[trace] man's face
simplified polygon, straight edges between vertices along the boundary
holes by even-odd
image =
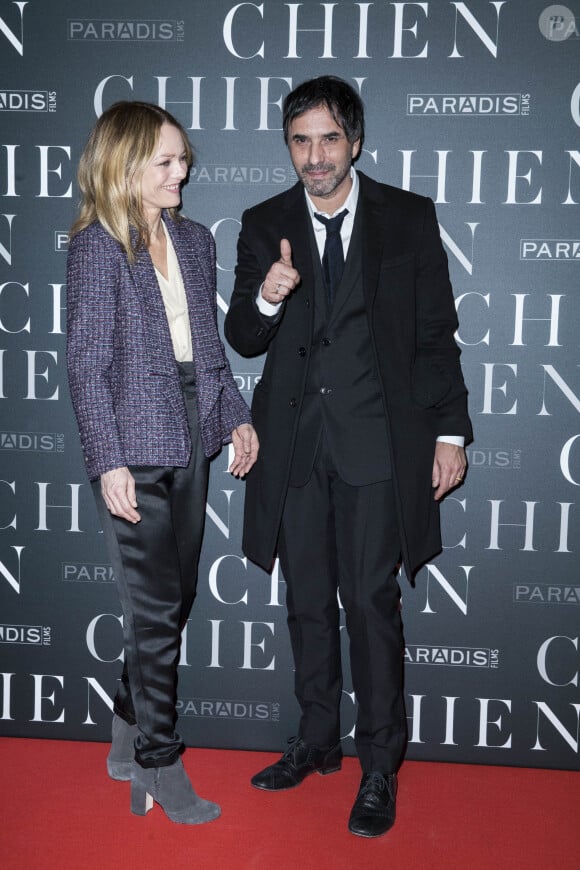
[[[343,130],[335,121],[326,106],[320,106],[306,111],[291,122],[288,132],[288,145],[291,159],[297,174],[310,196],[320,208],[331,205],[334,209],[340,206],[347,196],[351,186],[350,167],[353,159],[358,155],[360,148],[360,140],[349,143]]]

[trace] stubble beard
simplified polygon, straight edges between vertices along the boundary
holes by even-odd
[[[340,166],[333,164],[306,164],[301,169],[299,175],[304,186],[308,194],[313,197],[317,197],[321,198],[330,197],[348,175],[350,171],[350,165],[346,167]],[[308,173],[314,170],[330,172],[332,174],[323,179],[317,180],[311,179]]]

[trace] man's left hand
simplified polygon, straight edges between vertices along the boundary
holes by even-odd
[[[467,463],[464,448],[439,440],[436,444],[432,476],[432,484],[435,491],[434,495],[435,500],[439,500],[449,491],[463,482]]]
[[[232,431],[232,442],[235,454],[234,459],[229,470],[235,477],[241,477],[245,476],[254,464],[257,458],[259,447],[259,443],[257,435],[252,425],[248,423],[242,424]]]

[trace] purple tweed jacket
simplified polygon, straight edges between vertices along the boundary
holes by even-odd
[[[71,397],[78,424],[87,473],[91,481],[112,468],[130,465],[160,465],[187,466],[192,448],[184,402],[163,301],[151,259],[146,249],[138,253],[135,265],[130,265],[119,244],[96,222],[79,233],[71,242],[67,264],[67,365]],[[188,219],[175,222],[163,214],[180,265],[188,303],[196,374],[199,427],[205,454],[210,457],[231,439],[232,429],[251,420],[249,409],[238,391],[217,330],[216,313],[215,243],[208,229]]]

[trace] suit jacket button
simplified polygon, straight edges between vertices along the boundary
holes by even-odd
[[[297,402],[296,398],[292,397],[290,400],[290,405],[293,409],[294,408],[297,406]]]
[[[324,386],[320,388],[320,394],[324,396],[330,395],[332,392],[332,388]]]
[[[330,338],[324,337],[322,341],[323,346],[328,347],[332,342]]]
[[[306,348],[302,346],[298,348],[298,355],[301,357],[305,357],[306,355]]]

